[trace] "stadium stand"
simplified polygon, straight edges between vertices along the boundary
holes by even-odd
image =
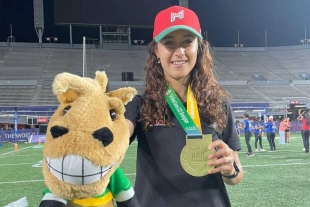
[[[1,85],[0,87],[1,101],[1,105],[18,105],[16,106],[25,105],[30,105],[36,86],[5,86]]]
[[[282,101],[284,97],[309,97],[310,89],[308,83],[295,85],[291,84],[292,81],[299,80],[299,72],[310,72],[310,47],[302,45],[300,46],[266,48],[211,48],[214,59],[214,68],[215,74],[221,84],[232,96],[232,102],[263,102]],[[47,48],[25,47],[19,47],[0,47],[0,97],[1,95],[0,105],[4,106],[25,105],[56,105],[57,101],[52,92],[51,87],[52,82],[56,74],[63,72],[68,72],[82,76],[83,72],[82,66],[83,60],[83,53],[82,49],[70,49],[51,47]],[[87,66],[85,72],[86,76],[93,77],[96,70],[105,70],[109,78],[110,82],[109,89],[112,90],[120,87],[129,86],[136,87],[140,95],[143,91],[143,81],[144,75],[143,70],[147,53],[145,46],[140,48],[136,46],[133,50],[123,49],[87,49],[86,58]],[[134,76],[134,81],[122,81],[122,72],[133,72]],[[267,81],[255,81],[251,78],[254,73],[258,73],[266,77]]]
[[[259,73],[265,76],[269,80],[290,80],[299,79],[299,72],[304,71],[309,71],[310,61],[310,49],[297,49],[287,50],[284,48],[281,50],[255,52],[257,51],[249,52],[222,52],[220,51],[216,52],[214,56],[216,60],[215,64],[216,66],[216,73],[218,74],[219,80],[224,80],[231,79],[236,80],[238,79],[247,80],[251,79],[251,75],[254,73]]]
[[[284,99],[282,98],[294,98],[304,96],[309,97],[309,95],[305,93],[298,88],[288,85],[274,85],[270,86],[256,86],[252,87],[254,88],[258,91],[259,91],[266,96],[272,101],[280,101]]]
[[[302,91],[303,94],[307,94],[308,98],[310,94],[310,89],[309,85],[295,85],[294,87],[299,90]]]
[[[261,94],[252,87],[250,86],[238,86],[231,85],[227,86],[222,86],[231,94],[233,102],[266,102],[267,97],[263,97],[265,96]]]

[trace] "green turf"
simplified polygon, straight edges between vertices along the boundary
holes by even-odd
[[[268,152],[268,143],[266,139],[263,140],[263,144],[267,152],[255,152],[255,157],[245,157],[246,150],[244,137],[240,137],[243,149],[239,154],[245,172],[243,181],[235,186],[227,186],[229,194],[233,207],[305,207],[310,206],[309,191],[310,175],[310,154],[307,154],[302,151],[303,146],[299,133],[291,135],[292,139],[290,145],[280,146],[276,138],[277,152]],[[5,143],[0,150],[0,206],[4,206],[21,198],[26,196],[31,207],[37,207],[42,197],[42,191],[44,188],[41,163],[42,157],[42,148],[37,148],[38,144],[31,144],[19,143],[19,150],[15,152],[13,144]],[[137,144],[133,143],[128,150],[125,158],[121,166],[130,180],[134,183],[135,175],[136,148]],[[252,137],[251,143],[254,149],[254,137]]]

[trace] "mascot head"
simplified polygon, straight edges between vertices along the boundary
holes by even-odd
[[[124,115],[125,110],[124,105],[131,100],[136,93],[135,88],[121,88],[106,94],[107,78],[106,73],[97,71],[95,79],[87,78],[83,78],[79,76],[67,73],[62,73],[56,76],[52,86],[54,94],[56,95],[60,103],[57,109],[51,118],[48,125],[45,144],[43,150],[44,155],[43,166],[43,172],[45,183],[51,192],[63,198],[69,199],[76,198],[87,198],[102,193],[108,185],[110,176],[120,164],[129,145],[129,130]]]

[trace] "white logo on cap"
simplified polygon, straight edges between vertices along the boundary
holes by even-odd
[[[176,18],[183,19],[184,17],[184,10],[179,11],[181,12],[175,13],[171,13],[171,22],[174,22]]]

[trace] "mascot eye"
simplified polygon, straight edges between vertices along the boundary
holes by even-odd
[[[64,108],[63,111],[63,115],[65,115],[71,107],[72,106],[68,106]]]
[[[113,122],[115,120],[117,115],[115,111],[114,110],[110,110],[110,116]]]

